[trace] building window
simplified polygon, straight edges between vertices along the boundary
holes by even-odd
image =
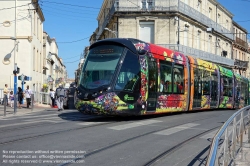
[[[197,37],[197,49],[200,49],[200,44],[201,32],[202,31],[198,30]]]
[[[220,23],[220,14],[218,14],[217,21],[217,23]]]
[[[34,13],[33,18],[34,16],[33,21],[33,34],[36,35],[36,12],[34,10]]]
[[[187,46],[188,46],[188,40],[189,42],[188,35],[188,31],[187,30],[183,32],[184,34],[184,45]],[[187,29],[188,29],[188,27],[184,27]]]
[[[153,10],[154,8],[154,0],[147,0],[148,4],[148,8],[149,10]]]
[[[35,48],[33,48],[33,71],[35,71],[36,63],[36,55]]]
[[[119,8],[119,1],[115,1],[115,6],[118,10]]]
[[[146,42],[153,43],[154,43],[154,22],[152,21],[140,21],[139,26],[140,26],[139,29],[139,39]]]
[[[146,0],[143,0],[141,1],[142,5],[142,10],[146,10],[147,9],[147,5]]]
[[[208,45],[207,49],[209,49],[206,51],[211,52],[211,47],[212,37],[213,36],[209,35],[208,40]]]
[[[211,9],[210,7],[208,12],[210,13],[208,14],[210,19],[211,19],[212,13],[212,7]]]
[[[197,7],[197,9],[200,13],[201,11],[201,0],[198,0]]]
[[[230,21],[226,20],[226,26],[225,24],[226,29],[229,29],[229,22]]]

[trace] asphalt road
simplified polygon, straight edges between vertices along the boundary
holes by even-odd
[[[111,166],[143,166],[147,165],[166,166],[171,166],[204,165],[205,163],[212,137],[219,128],[236,110],[203,111],[192,113],[171,114],[159,116],[129,117],[123,118],[105,117],[88,115],[84,115],[72,109],[66,110],[59,112],[54,109],[52,110],[46,110],[25,115],[8,117],[0,119],[0,152],[1,166],[18,165],[33,165],[50,166],[55,165],[60,166],[64,165]]]

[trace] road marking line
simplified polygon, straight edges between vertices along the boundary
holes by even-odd
[[[163,121],[153,120],[146,120],[144,121],[138,122],[134,122],[129,124],[117,125],[119,126],[108,127],[109,129],[118,130],[123,130],[127,129],[141,126],[148,125],[155,123],[159,123]]]
[[[213,138],[218,131],[219,130],[215,130],[211,132],[205,135],[204,135],[201,137],[199,138],[206,139]]]
[[[84,122],[82,123],[76,123],[79,125],[86,125],[86,126],[90,125],[99,124],[104,124],[109,122]]]
[[[36,117],[43,117],[50,116],[59,115],[57,114],[48,114],[50,115],[46,114],[48,115],[39,115],[31,116],[33,115],[19,117],[17,118],[20,119],[28,119]],[[8,119],[1,119],[4,120],[15,120],[17,117],[12,117]]]
[[[39,121],[35,121],[25,122],[12,124],[4,125],[0,125],[0,128],[8,127],[12,126],[16,126],[26,124],[36,123],[40,122],[44,122],[48,121],[51,122],[48,120],[41,120]]]
[[[192,123],[188,123],[183,125],[177,126],[169,129],[163,130],[155,133],[153,134],[164,135],[169,135],[179,132],[183,130],[189,129],[196,126],[201,125],[199,124]]]

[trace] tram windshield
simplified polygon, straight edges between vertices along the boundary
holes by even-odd
[[[114,45],[100,45],[90,50],[85,63],[83,71],[81,75],[81,81],[80,81],[82,86],[87,89],[95,89],[101,87],[108,87],[110,84],[115,72],[116,67],[124,49],[125,48],[120,46]]]

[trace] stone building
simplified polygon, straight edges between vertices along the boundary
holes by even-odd
[[[243,75],[245,77],[249,77],[250,75],[249,65],[248,64],[250,59],[249,54],[247,39],[247,30],[245,29],[235,22],[233,22],[233,32],[234,36],[233,47],[233,58],[235,61],[234,65],[235,63],[234,71],[239,74]]]
[[[44,83],[48,84],[49,86],[49,88],[56,89],[56,86],[57,88],[59,83],[64,84],[67,78],[67,73],[66,68],[61,58],[59,58],[58,53],[58,46],[55,38],[50,38],[50,36],[45,32],[44,31],[43,38],[43,65]]]
[[[232,69],[234,65],[232,50],[233,37],[232,30],[232,19],[233,15],[219,3],[215,0],[104,0],[97,19],[98,21],[98,27],[90,39],[90,44],[97,40],[114,37],[125,38],[136,38],[144,41],[149,42],[182,52],[187,55],[189,55],[213,62],[219,63],[224,66]]]

